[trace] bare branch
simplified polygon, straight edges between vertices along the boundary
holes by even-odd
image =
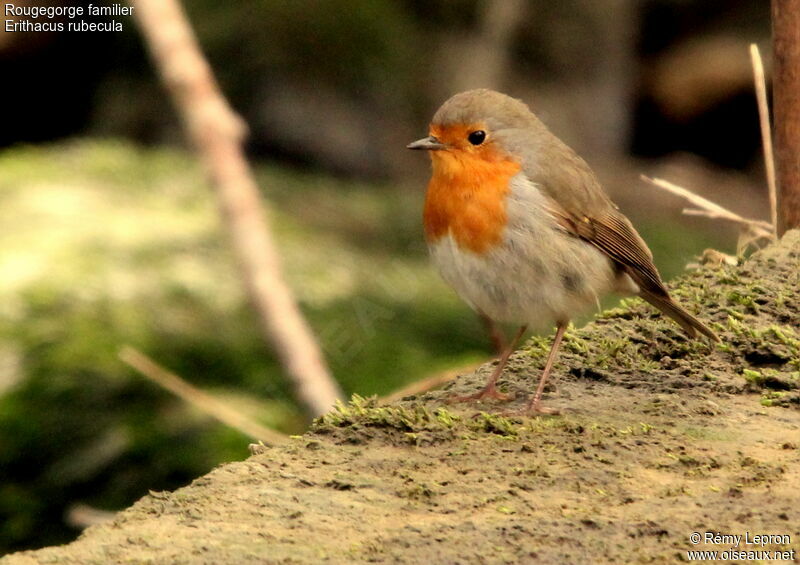
[[[279,444],[287,442],[288,438],[283,434],[260,425],[211,395],[195,387],[175,374],[162,367],[146,355],[129,346],[124,346],[118,354],[121,360],[154,383],[174,394],[199,410],[226,425],[258,441],[263,441],[270,444]]]
[[[290,290],[283,277],[279,257],[270,233],[257,185],[250,167],[244,155],[241,142],[246,129],[242,120],[231,110],[198,46],[196,39],[177,0],[134,0],[135,12],[139,26],[167,88],[186,125],[189,137],[196,145],[213,181],[219,204],[228,228],[250,299],[258,314],[261,326],[267,341],[273,345],[300,398],[315,416],[326,412],[341,395],[325,364],[321,351],[298,307]]]

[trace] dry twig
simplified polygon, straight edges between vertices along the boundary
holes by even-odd
[[[77,503],[70,506],[67,510],[64,518],[66,523],[72,527],[81,530],[100,524],[109,522],[115,518],[116,512],[101,510],[82,503]]]
[[[389,404],[400,400],[409,396],[421,394],[442,386],[451,381],[456,379],[459,375],[472,372],[481,366],[484,362],[478,362],[470,365],[448,370],[412,383],[400,389],[394,391],[378,399],[380,404]]]
[[[174,394],[186,402],[224,424],[258,441],[262,441],[269,444],[278,444],[287,442],[288,438],[279,432],[267,428],[251,420],[242,414],[211,395],[197,388],[161,366],[144,354],[129,346],[124,346],[119,353],[120,359],[145,377]]]
[[[766,82],[762,59],[757,44],[750,44],[750,50],[754,76],[754,81],[758,104],[759,117],[764,155],[766,175],[769,193],[770,217],[773,230],[773,237],[777,238],[778,213],[777,208],[777,192],[775,168],[772,140],[772,134],[770,124]]]
[[[699,208],[682,209],[684,214],[731,221],[740,225],[740,232],[737,250],[740,254],[748,245],[755,244],[759,240],[766,238],[774,241],[778,236],[778,215],[776,177],[769,114],[765,76],[762,59],[756,44],[751,44],[750,49],[755,88],[757,97],[770,206],[771,222],[767,222],[745,218],[684,188],[662,179],[655,179],[642,175],[642,180],[682,197]]]
[[[755,245],[760,240],[766,238],[772,240],[774,236],[774,230],[771,224],[764,221],[745,218],[680,186],[663,179],[653,178],[642,175],[642,180],[684,198],[700,209],[691,208],[683,209],[683,213],[687,215],[702,216],[714,219],[721,219],[733,222],[740,226],[740,233],[737,245],[737,253],[743,252],[745,248],[751,244]]]
[[[135,16],[164,82],[184,120],[190,137],[197,147],[212,179],[242,272],[250,299],[258,314],[262,329],[268,342],[272,343],[282,364],[292,381],[299,397],[315,416],[326,412],[342,394],[328,371],[320,349],[298,307],[290,290],[283,277],[279,257],[270,233],[257,185],[242,148],[242,140],[246,129],[241,119],[232,111],[220,90],[209,66],[202,54],[189,24],[177,0],[135,0]]]
[[[684,198],[700,209],[684,209],[683,213],[689,215],[699,215],[717,219],[722,219],[743,225],[757,228],[759,234],[763,236],[769,236],[772,225],[768,222],[745,218],[727,209],[684,188],[663,179],[656,178],[652,178],[642,175],[642,180]]]

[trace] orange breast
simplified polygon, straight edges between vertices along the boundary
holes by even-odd
[[[431,151],[433,174],[429,184],[425,203],[423,220],[427,241],[433,242],[450,233],[460,248],[477,253],[484,253],[501,241],[502,233],[506,223],[505,199],[510,189],[509,181],[520,169],[520,165],[513,160],[484,152],[478,154],[459,151]]]

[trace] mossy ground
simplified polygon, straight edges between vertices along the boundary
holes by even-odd
[[[385,406],[359,396],[317,421],[312,431],[281,448],[257,447],[249,460],[224,466],[175,493],[152,493],[108,524],[91,529],[73,545],[8,556],[7,563],[207,562],[332,563],[376,562],[381,563],[670,563],[685,560],[687,549],[726,550],[730,545],[691,545],[691,532],[788,534],[790,542],[756,549],[800,550],[800,495],[798,381],[798,326],[800,322],[800,232],[792,232],[781,242],[738,267],[701,270],[679,281],[674,293],[720,333],[721,345],[686,341],[675,327],[638,301],[631,301],[581,330],[571,330],[545,401],[561,415],[535,418],[501,415],[520,406],[539,374],[547,343],[536,338],[515,355],[501,386],[520,397],[510,404],[447,404],[448,397],[477,389],[491,369],[489,364],[445,388]]]

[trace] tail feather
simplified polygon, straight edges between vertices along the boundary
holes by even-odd
[[[640,296],[645,300],[676,321],[690,337],[695,338],[698,332],[717,342],[721,341],[715,332],[685,310],[668,296],[664,297],[648,292],[641,292]]]

